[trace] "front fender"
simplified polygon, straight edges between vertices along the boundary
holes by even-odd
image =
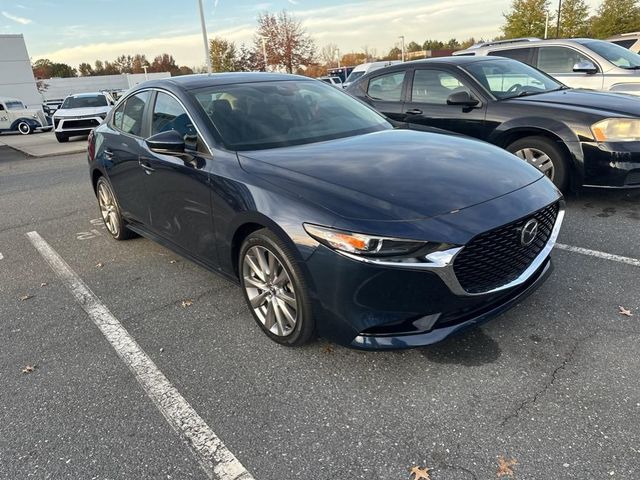
[[[10,128],[12,130],[17,130],[18,126],[21,122],[25,122],[29,124],[32,128],[33,129],[39,128],[42,126],[38,120],[32,118],[22,117],[13,121]]]

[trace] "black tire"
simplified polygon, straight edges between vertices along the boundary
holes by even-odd
[[[266,335],[274,341],[282,345],[292,347],[300,346],[310,341],[315,336],[315,322],[312,311],[312,305],[306,279],[289,247],[271,231],[265,228],[252,233],[246,238],[241,247],[238,262],[238,271],[243,294],[250,312],[259,326]],[[250,302],[243,273],[244,260],[249,250],[257,246],[266,249],[278,260],[288,275],[297,304],[295,325],[290,333],[286,335],[276,335],[267,329],[254,310]]]
[[[559,190],[565,191],[568,185],[569,179],[569,163],[566,154],[558,143],[548,138],[539,136],[530,136],[518,140],[514,142],[507,147],[508,152],[515,153],[527,149],[534,149],[542,152],[548,156],[553,166],[553,178],[550,178]]]
[[[58,133],[55,133],[56,138],[59,143],[65,143],[69,141],[69,137],[67,135]]]
[[[125,221],[122,216],[121,211],[114,192],[108,180],[103,176],[101,176],[96,183],[96,195],[98,200],[101,216],[107,230],[112,237],[117,240],[126,240],[135,236],[135,233],[128,229]],[[110,222],[108,222],[103,209],[103,201],[101,197],[101,188],[107,190],[112,200]]]
[[[31,125],[28,122],[24,121],[20,121],[17,126],[17,131],[23,135],[28,135],[32,133],[33,133],[33,129]]]

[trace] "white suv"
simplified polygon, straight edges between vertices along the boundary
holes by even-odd
[[[546,40],[524,38],[484,43],[455,53],[453,55],[487,55],[507,57],[526,63],[543,71],[570,87],[640,95],[640,55],[613,43],[591,39],[568,39]]]
[[[115,103],[113,99],[108,93],[100,92],[90,93],[76,94],[66,97],[59,109],[54,113],[53,118],[55,136],[59,142],[67,142],[71,136],[80,136],[87,135],[92,129],[101,124]]]

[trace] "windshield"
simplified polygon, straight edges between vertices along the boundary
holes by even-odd
[[[315,81],[273,81],[265,82],[213,86],[197,90],[192,93],[220,134],[225,145],[232,150],[256,150],[318,142],[393,128],[382,116],[345,93],[324,83]]]
[[[103,95],[96,95],[94,96],[89,96],[67,97],[64,101],[61,107],[63,109],[86,108],[108,106],[107,98]]]
[[[19,110],[26,109],[26,108],[22,102],[18,101],[7,101],[6,103],[5,101],[6,108],[9,110]]]
[[[347,78],[347,79],[345,83],[351,83],[355,81],[364,75],[366,73],[363,71],[352,71],[352,72]]]
[[[616,66],[627,69],[640,69],[640,55],[637,54],[619,45],[604,41],[592,40],[590,41],[581,42],[581,44],[590,49]]]
[[[508,59],[497,59],[470,63],[464,66],[465,70],[497,98],[502,99],[547,92],[564,88],[562,84],[532,67],[520,62]]]

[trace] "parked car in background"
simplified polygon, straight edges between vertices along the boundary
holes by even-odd
[[[106,228],[115,239],[125,239],[135,230],[241,285],[249,309],[259,327],[273,340],[286,346],[300,345],[317,334],[357,348],[404,348],[437,342],[457,331],[482,322],[506,310],[538,287],[550,273],[550,255],[563,219],[562,195],[539,171],[498,148],[477,140],[393,128],[379,113],[337,89],[306,77],[269,73],[232,73],[177,77],[147,82],[129,92],[103,123],[90,134],[88,151],[90,175]]]
[[[317,80],[319,80],[325,83],[327,83],[333,86],[338,88],[342,88],[342,82],[340,78],[338,77],[334,77],[324,76],[322,77],[318,77]]]
[[[501,56],[524,62],[543,71],[572,88],[582,88],[640,95],[640,55],[618,45],[605,41],[585,38],[564,40],[517,39],[485,43],[454,53],[454,55]]]
[[[394,121],[406,124],[410,128],[435,127],[482,139],[506,149],[539,169],[561,189],[580,185],[606,187],[640,187],[640,98],[610,93],[571,89],[547,75],[523,63],[506,58],[490,56],[457,56],[409,62],[373,72],[351,85],[346,91],[363,100]],[[495,171],[495,181],[499,181],[501,172]]]
[[[610,42],[618,45],[622,47],[630,50],[635,53],[640,53],[640,32],[632,32],[618,35],[607,39]]]
[[[87,135],[92,129],[101,124],[111,109],[115,102],[111,96],[105,92],[97,92],[93,93],[88,93],[76,94],[66,97],[63,103],[54,113],[53,118],[55,133],[58,142],[67,142],[70,137]]]
[[[397,64],[402,62],[398,61],[380,61],[378,62],[373,62],[360,64],[353,68],[353,69],[347,78],[346,82],[343,83],[343,87],[346,88],[352,83],[362,76],[368,73],[376,70],[382,68],[392,65]]]
[[[5,97],[0,97],[0,132],[16,131],[24,135],[30,134],[36,131],[48,131],[53,128],[49,119],[44,113],[42,109],[27,108],[22,101],[18,99]]]
[[[328,68],[328,76],[336,77],[340,78],[342,83],[346,82],[346,80],[351,72],[352,72],[355,66],[340,66],[342,67]]]

